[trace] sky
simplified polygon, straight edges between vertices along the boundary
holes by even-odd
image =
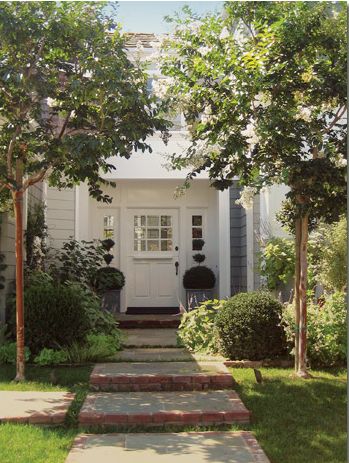
[[[171,26],[164,21],[164,16],[171,15],[175,12],[181,10],[184,5],[188,5],[195,13],[201,14],[209,12],[221,11],[224,1],[169,1],[163,0],[161,1],[119,1],[118,3],[116,16],[118,20],[123,26],[124,32],[139,32],[160,34],[165,33],[170,31]]]

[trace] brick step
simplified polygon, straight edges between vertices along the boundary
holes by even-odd
[[[180,426],[193,425],[205,426],[219,424],[250,423],[250,413],[246,408],[235,391],[222,391],[168,392],[143,392],[121,393],[92,393],[87,396],[79,415],[79,423],[84,426],[105,425],[117,425],[122,426],[126,425],[145,426],[178,425]]]
[[[97,364],[92,371],[90,378],[90,386],[92,390],[124,392],[129,391],[181,391],[229,389],[233,388],[235,382],[231,374],[223,363],[209,362],[176,362],[128,363],[113,363]]]
[[[119,328],[124,329],[146,329],[177,328],[180,324],[180,315],[137,315],[119,314],[115,317],[119,324]]]

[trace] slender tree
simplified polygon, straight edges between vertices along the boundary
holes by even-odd
[[[288,185],[290,189],[280,219],[295,232],[296,248],[295,304],[296,309],[295,346],[295,367],[297,375],[307,377],[306,356],[307,231],[315,226],[320,217],[327,222],[336,221],[346,205],[346,53],[346,10],[344,2],[294,2],[226,2],[224,15],[208,15],[201,18],[194,15],[188,9],[171,19],[174,24],[174,34],[163,42],[162,72],[167,78],[158,87],[166,110],[177,107],[183,111],[191,134],[191,145],[186,152],[172,157],[173,168],[192,167],[185,186],[202,170],[207,170],[214,186],[222,190],[230,185],[234,176],[239,176],[240,184],[245,187],[244,196],[252,196],[266,186],[278,183]]]
[[[0,146],[2,154],[0,160],[0,185],[3,192],[8,191],[14,208],[16,228],[16,303],[17,325],[17,381],[24,381],[24,316],[23,281],[23,195],[29,187],[46,179],[57,187],[70,187],[85,180],[89,186],[89,193],[98,200],[110,202],[111,198],[104,195],[102,174],[114,168],[109,159],[113,156],[129,157],[133,150],[151,150],[145,139],[156,130],[165,130],[164,122],[158,114],[156,105],[146,92],[146,74],[128,58],[125,48],[125,39],[112,19],[104,13],[105,3],[95,2],[3,2],[0,6]]]

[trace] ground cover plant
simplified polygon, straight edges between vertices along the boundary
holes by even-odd
[[[185,346],[189,351],[197,352],[216,353],[218,350],[218,341],[215,326],[215,319],[222,302],[217,300],[202,302],[198,308],[184,314],[181,319],[181,323],[177,332],[179,344]]]

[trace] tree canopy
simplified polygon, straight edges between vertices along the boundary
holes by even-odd
[[[69,187],[78,182],[87,180],[91,196],[108,201],[101,188],[103,181],[101,174],[114,168],[109,161],[111,156],[129,157],[133,150],[151,150],[145,139],[156,130],[165,130],[164,122],[160,117],[154,100],[147,94],[146,87],[147,76],[142,69],[130,60],[126,52],[126,39],[113,19],[104,13],[105,2],[3,2],[0,6],[0,147],[3,154],[0,159],[0,184],[2,188],[23,189],[49,176],[51,183],[59,187]],[[16,160],[21,160],[24,177],[23,185],[19,186],[16,177]]]
[[[308,214],[312,226],[320,216],[329,222],[336,219],[346,206],[346,119],[346,9],[344,3],[316,2],[226,2],[224,15],[208,15],[201,18],[194,15],[186,8],[184,17],[171,18],[174,25],[173,35],[163,43],[162,73],[168,77],[166,91],[162,90],[165,108],[177,107],[182,110],[189,125],[192,143],[186,153],[172,156],[172,165],[176,168],[192,166],[188,181],[203,169],[208,170],[213,185],[220,189],[228,188],[234,176],[239,176],[240,184],[253,188],[253,193],[272,183],[283,183],[291,187],[282,217],[284,223],[292,224],[296,216]]]

